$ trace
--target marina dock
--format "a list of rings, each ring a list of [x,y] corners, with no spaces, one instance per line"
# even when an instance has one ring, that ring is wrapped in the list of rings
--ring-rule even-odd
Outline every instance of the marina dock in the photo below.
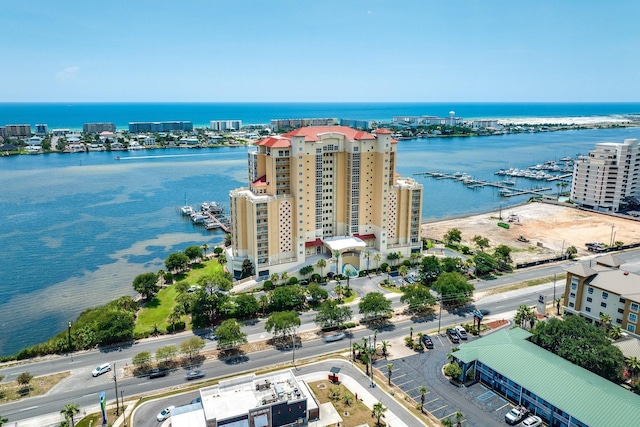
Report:
[[[201,204],[201,207],[199,211],[194,210],[193,207],[186,205],[178,208],[182,215],[189,218],[195,225],[202,225],[208,230],[222,229],[226,233],[230,233],[230,220],[228,216],[224,214],[224,210],[222,206],[216,202],[206,202]]]
[[[470,175],[458,173],[452,174],[437,172],[420,172],[418,173],[414,173],[414,176],[426,176],[438,179],[452,179],[461,182],[471,189],[484,187],[487,186],[497,188],[500,190],[500,196],[505,197],[511,197],[525,195],[542,195],[543,192],[552,190],[552,187],[542,187],[530,189],[515,188],[515,181],[508,180],[494,182],[490,181],[474,179]],[[554,179],[561,179],[560,176]]]

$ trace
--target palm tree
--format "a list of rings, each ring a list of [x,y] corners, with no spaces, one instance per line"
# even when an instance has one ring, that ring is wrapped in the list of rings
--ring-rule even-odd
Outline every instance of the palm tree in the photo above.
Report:
[[[425,398],[425,394],[426,395],[428,391],[426,387],[424,386],[420,386],[419,391],[419,392],[421,396],[421,405],[420,403],[421,413],[423,410]]]
[[[388,365],[387,363],[388,377],[388,385],[391,386],[391,379],[392,375],[393,363],[389,363]]]
[[[385,340],[381,341],[382,355],[386,358],[388,354],[388,348],[392,346],[391,345],[389,341],[383,341]]]
[[[221,253],[218,258],[217,260],[219,264],[223,267],[223,271],[224,269],[224,267],[228,261],[226,256],[225,253]]]
[[[264,294],[259,297],[259,301],[262,306],[262,312],[263,316],[265,315],[267,306],[268,306],[269,300],[267,296],[267,295],[264,295]]]
[[[354,396],[350,394],[346,394],[342,399],[345,406],[350,406],[353,401],[354,397]]]
[[[280,279],[280,275],[276,272],[275,272],[270,275],[270,279],[274,285],[277,285],[278,280]]]
[[[633,377],[635,377],[638,372],[640,372],[640,360],[635,356],[633,356],[628,359],[627,358],[626,364]]]
[[[377,402],[377,403],[373,405],[372,413],[372,417],[376,418],[376,425],[380,427],[380,418],[384,418],[384,414],[387,410],[387,408],[383,406],[382,402]]]
[[[376,261],[376,269],[377,271],[379,267],[379,263],[381,260],[381,255],[380,253],[376,253],[374,256],[374,260]]]
[[[553,301],[556,303],[557,313],[557,315],[560,316],[560,309],[562,300],[561,298],[557,298]]]
[[[10,420],[8,420],[8,419],[1,416],[0,417],[0,427],[1,427]]]
[[[339,263],[339,259],[341,255],[342,254],[338,251],[334,251],[333,254],[333,255],[336,259],[336,274],[340,275]]]
[[[613,325],[609,331],[609,338],[610,338],[615,341],[615,340],[619,339],[622,335],[622,328],[618,325]]]
[[[367,275],[369,272],[369,267],[371,252],[368,250],[367,249],[364,253],[364,255],[367,261]]]
[[[289,277],[288,273],[286,271],[281,273],[280,278],[282,280],[283,284],[286,284],[286,282]]]
[[[408,273],[409,269],[406,265],[403,265],[398,268],[398,272],[403,279],[405,278]]]
[[[322,281],[323,277],[323,268],[327,267],[326,266],[326,260],[321,258],[321,259],[318,260],[316,264],[320,269],[321,273],[320,272],[321,279]]]
[[[347,282],[346,293],[348,297],[350,294],[350,287],[349,283],[351,275],[355,272],[354,271],[351,267],[347,267],[346,269],[345,267],[345,271]]]
[[[523,304],[518,307],[516,314],[514,317],[514,323],[515,323],[523,328],[528,320],[532,327],[536,318],[532,308],[527,306]]]
[[[204,253],[204,257],[206,258],[207,256],[207,250],[209,249],[209,245],[206,243],[204,243],[201,247]]]
[[[169,314],[168,319],[172,326],[173,333],[175,333],[175,324],[180,321],[181,317],[184,313],[183,311],[183,307],[180,305],[176,305],[171,313]]]
[[[390,280],[390,275],[391,267],[389,266],[388,265],[386,269],[387,275],[387,281],[389,284]]]
[[[441,424],[445,427],[453,427],[453,423],[450,418],[446,418],[441,420]]]
[[[76,403],[71,403],[65,405],[64,409],[59,412],[65,417],[65,418],[70,420],[71,424],[71,427],[74,427],[74,416],[78,414],[80,412],[79,405]]]
[[[464,418],[464,415],[460,412],[459,411],[455,413],[454,416],[456,420],[456,423],[457,427],[461,427],[462,423],[462,419]]]
[[[604,327],[606,329],[608,329],[611,324],[612,320],[610,315],[606,313],[601,313],[599,317],[600,325]]]

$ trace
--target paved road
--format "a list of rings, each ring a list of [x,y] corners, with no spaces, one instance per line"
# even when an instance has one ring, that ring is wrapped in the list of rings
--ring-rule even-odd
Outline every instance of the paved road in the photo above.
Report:
[[[83,352],[64,357],[53,357],[47,360],[3,367],[0,371],[7,381],[13,380],[22,372],[28,371],[35,376],[70,370],[73,376],[62,383],[47,395],[0,405],[0,413],[14,422],[35,416],[58,412],[67,403],[76,402],[83,408],[97,405],[99,391],[107,390],[109,400],[113,400],[114,383],[111,373],[95,378],[91,377],[90,372],[97,365],[107,361],[116,367],[119,389],[126,395],[149,394],[160,388],[184,384],[183,370],[176,371],[167,377],[151,380],[144,378],[122,378],[122,367],[131,363],[132,356],[143,351],[154,353],[158,348],[168,345],[176,345],[193,335],[189,332],[144,340],[120,348]],[[284,363],[291,360],[291,349],[285,351],[273,350],[231,361],[206,362],[203,367],[209,374],[230,375],[257,369],[263,366]],[[425,319],[415,319],[394,324],[379,332],[378,338],[388,340],[395,337],[407,335],[410,327],[415,326],[415,331],[436,329],[440,326],[471,322],[471,314],[467,311],[451,313],[445,311]],[[540,292],[544,292],[549,300],[553,294],[553,284],[546,284],[539,288],[528,288],[517,292],[492,296],[476,302],[476,307],[490,310],[493,315],[512,312],[521,304],[534,304]],[[480,290],[541,277],[551,277],[555,273],[563,273],[566,265],[576,261],[570,261],[560,265],[544,266],[503,276],[494,280],[476,282],[476,288]],[[348,340],[327,344],[318,340],[303,343],[302,348],[296,350],[296,357],[307,357],[318,354],[346,349],[349,345]],[[350,284],[360,294],[380,289],[376,284],[387,275],[352,279]],[[264,330],[264,320],[243,328],[252,342],[270,337]],[[622,268],[635,272],[640,271],[640,251],[615,255],[628,262]],[[313,322],[314,312],[302,313],[303,325],[299,331],[315,329]],[[352,339],[360,339],[373,333],[374,327],[355,332]],[[399,294],[390,294],[394,307],[400,307]],[[208,341],[207,348],[215,349],[215,341]]]

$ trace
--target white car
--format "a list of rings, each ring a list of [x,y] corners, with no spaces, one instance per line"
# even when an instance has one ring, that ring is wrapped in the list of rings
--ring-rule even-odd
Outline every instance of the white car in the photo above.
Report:
[[[525,427],[537,427],[542,425],[542,421],[540,417],[533,415],[525,419],[520,425],[520,426]]]
[[[336,332],[338,333],[333,333],[325,335],[323,338],[325,342],[332,342],[342,340],[344,337],[345,339],[345,334],[342,332]]]
[[[456,326],[455,329],[456,332],[460,339],[465,340],[469,339],[468,338],[468,335],[464,327],[460,326]]]
[[[170,417],[171,415],[171,410],[176,408],[174,407],[176,406],[169,406],[161,411],[158,415],[157,417],[157,421],[160,422],[164,421]]]
[[[111,371],[111,367],[109,363],[103,363],[95,368],[92,372],[92,377],[96,377],[105,373]]]

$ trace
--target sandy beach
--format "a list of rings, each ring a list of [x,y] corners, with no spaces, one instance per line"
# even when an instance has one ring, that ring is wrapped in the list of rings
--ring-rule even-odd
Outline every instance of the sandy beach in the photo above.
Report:
[[[571,206],[537,202],[531,202],[527,204],[504,208],[500,211],[491,212],[460,218],[422,224],[421,237],[441,239],[449,229],[456,228],[461,231],[462,243],[473,249],[478,248],[472,240],[477,234],[490,240],[490,248],[484,250],[489,252],[500,244],[507,245],[513,249],[512,256],[514,263],[528,262],[558,256],[570,246],[577,247],[578,257],[594,254],[586,250],[585,242],[600,242],[608,245],[612,242],[620,241],[624,244],[640,242],[640,221],[622,218],[617,216],[585,211]],[[496,225],[501,215],[502,221],[510,225],[509,230]],[[518,240],[521,235],[530,242]]]

